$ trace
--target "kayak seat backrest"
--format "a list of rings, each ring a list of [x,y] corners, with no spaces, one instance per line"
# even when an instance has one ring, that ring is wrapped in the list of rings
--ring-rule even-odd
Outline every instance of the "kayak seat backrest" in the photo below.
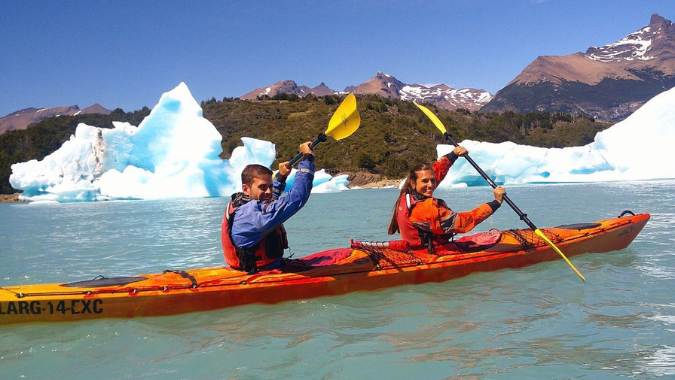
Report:
[[[598,223],[578,223],[576,224],[563,225],[555,227],[556,228],[570,230],[582,230],[600,227],[602,225]]]
[[[466,236],[463,237],[454,241],[455,245],[464,252],[474,252],[484,250],[493,246],[499,242],[501,237],[501,231],[495,228],[488,231]]]
[[[64,284],[60,286],[69,287],[80,287],[85,288],[98,287],[117,286],[121,286],[140,281],[147,280],[147,277],[119,277],[109,278],[102,277],[94,279]]]

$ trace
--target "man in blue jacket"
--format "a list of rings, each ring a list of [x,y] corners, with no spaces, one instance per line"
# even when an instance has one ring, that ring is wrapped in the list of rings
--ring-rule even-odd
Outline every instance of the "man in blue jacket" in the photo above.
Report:
[[[302,161],[298,164],[293,187],[285,196],[281,197],[285,187],[285,181],[291,169],[286,162],[280,164],[277,176],[273,179],[271,170],[261,165],[248,165],[242,172],[242,191],[232,195],[223,219],[221,237],[226,264],[235,269],[245,271],[250,274],[263,270],[269,270],[277,268],[282,264],[284,249],[289,248],[283,223],[295,214],[306,204],[311,192],[314,175],[314,155],[311,142],[300,144],[299,148],[303,155]]]

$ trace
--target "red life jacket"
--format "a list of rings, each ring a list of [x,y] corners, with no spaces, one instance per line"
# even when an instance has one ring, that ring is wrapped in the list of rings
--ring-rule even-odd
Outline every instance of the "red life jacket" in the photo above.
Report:
[[[283,256],[284,249],[288,248],[288,244],[286,232],[283,224],[272,230],[257,243],[249,248],[240,248],[235,246],[232,241],[231,234],[231,226],[229,222],[233,217],[237,209],[230,201],[225,212],[222,223],[221,230],[221,240],[226,263],[232,268],[240,270],[244,270],[242,263],[243,255],[250,254],[254,254],[256,269],[261,268],[278,260]]]
[[[418,229],[412,225],[409,217],[412,209],[417,202],[413,198],[411,195],[407,193],[400,197],[397,209],[397,222],[401,237],[402,240],[409,242],[411,246],[420,246],[422,243]]]
[[[412,210],[419,201],[416,201],[412,195],[406,192],[399,200],[399,203],[397,207],[397,222],[402,240],[409,242],[412,247],[428,245],[430,239],[437,244],[444,244],[450,236],[444,235],[436,236],[424,231],[421,231],[412,224],[410,217]]]

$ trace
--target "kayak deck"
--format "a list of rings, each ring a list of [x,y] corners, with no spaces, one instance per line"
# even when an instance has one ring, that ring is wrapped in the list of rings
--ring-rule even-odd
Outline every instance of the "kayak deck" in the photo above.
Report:
[[[429,253],[426,248],[407,251],[387,248],[343,248],[320,252],[298,260],[288,260],[283,268],[251,275],[224,267],[159,273],[120,278],[103,278],[66,284],[46,284],[0,287],[0,325],[16,323],[69,321],[99,318],[124,318],[167,315],[210,310],[255,303],[273,304],[284,301],[344,294],[349,292],[374,290],[409,284],[446,281],[473,273],[509,268],[518,268],[542,262],[560,259],[559,255],[531,230],[508,230],[502,232],[497,243],[488,247],[475,248],[469,251],[460,249],[453,243],[435,247],[435,252]],[[569,257],[585,253],[614,251],[627,247],[650,219],[650,214],[638,214],[596,222],[541,229],[545,235]]]

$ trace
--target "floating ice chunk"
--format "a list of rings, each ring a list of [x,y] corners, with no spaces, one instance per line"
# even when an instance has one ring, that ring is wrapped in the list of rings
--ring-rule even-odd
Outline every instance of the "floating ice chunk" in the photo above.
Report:
[[[338,186],[334,183],[330,181],[319,184],[318,186],[312,188],[312,193],[337,193],[341,191],[341,189],[337,187]]]
[[[324,183],[329,182],[333,178],[330,174],[326,173],[324,169],[322,169],[315,172],[313,182],[313,193],[315,190],[315,188]],[[294,183],[296,173],[296,169],[293,168],[286,181],[286,191],[290,190]]]

